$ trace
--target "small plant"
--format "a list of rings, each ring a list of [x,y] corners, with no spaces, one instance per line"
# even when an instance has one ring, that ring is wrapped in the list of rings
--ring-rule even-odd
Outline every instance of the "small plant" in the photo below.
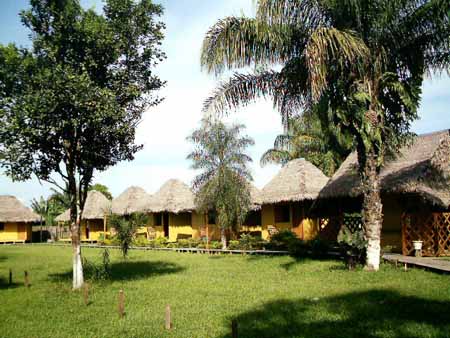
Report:
[[[144,214],[140,213],[135,213],[131,215],[126,217],[112,215],[110,218],[110,226],[114,228],[116,232],[116,236],[119,242],[124,259],[127,257],[129,248],[133,242],[136,232],[139,227],[145,226],[148,222],[148,216]]]
[[[360,229],[352,233],[347,227],[343,226],[338,236],[338,242],[342,253],[346,261],[346,263],[349,269],[354,269],[358,263],[360,264],[364,264],[366,255],[367,241],[365,240],[364,233],[362,229]]]
[[[142,236],[139,236],[135,238],[133,242],[133,245],[141,247],[149,246],[149,241],[146,237]]]
[[[102,253],[102,260],[101,264],[97,264],[93,262],[89,261],[84,257],[83,260],[83,265],[88,276],[89,274],[92,280],[98,280],[102,281],[110,279],[111,274],[110,255],[108,249],[104,249]]]

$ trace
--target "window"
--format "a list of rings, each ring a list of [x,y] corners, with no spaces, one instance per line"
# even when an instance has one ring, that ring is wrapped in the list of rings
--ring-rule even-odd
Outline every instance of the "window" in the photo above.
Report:
[[[5,224],[0,222],[0,231],[4,231],[5,227]]]
[[[247,215],[245,222],[244,221],[243,225],[250,226],[257,226],[261,225],[261,211],[259,210],[255,211],[250,211]]]
[[[208,214],[208,224],[216,224],[216,215],[215,211],[209,211]]]
[[[162,224],[162,213],[158,213],[154,214],[154,226],[161,226]]]
[[[188,212],[184,212],[186,213],[182,213],[175,215],[174,216],[176,225],[192,225],[192,214]]]
[[[286,223],[290,222],[290,206],[288,205],[276,205],[275,208],[274,212],[275,214],[275,222],[278,223]]]

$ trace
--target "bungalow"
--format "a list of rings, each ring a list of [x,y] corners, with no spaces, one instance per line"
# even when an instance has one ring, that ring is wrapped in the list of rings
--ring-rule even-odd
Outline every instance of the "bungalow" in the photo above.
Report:
[[[0,243],[11,243],[31,241],[32,231],[32,223],[38,223],[41,217],[35,213],[29,208],[23,205],[15,196],[3,195],[0,198]]]
[[[277,231],[285,229],[291,230],[296,233],[298,237],[304,240],[309,240],[314,238],[318,234],[319,226],[319,220],[316,218],[311,218],[308,213],[310,207],[328,181],[328,177],[324,175],[321,171],[311,163],[304,159],[296,159],[289,162],[287,165],[280,169],[279,173],[262,189],[260,202],[262,205],[262,235],[263,239],[267,239],[271,236],[271,231]]]
[[[98,241],[101,236],[105,236],[107,233],[107,224],[106,220],[111,208],[111,202],[100,192],[93,190],[94,191],[89,191],[87,196],[81,222],[81,241]],[[56,221],[66,223],[70,222],[70,211],[69,209],[55,218]]]
[[[146,192],[142,187],[132,186],[128,188],[112,201],[112,206],[111,210],[113,214],[120,215],[125,217],[134,213],[148,213],[147,206],[152,203],[152,196]],[[150,213],[149,225],[141,227],[137,230],[137,236],[144,236],[149,239],[151,238],[164,236],[161,231],[154,231],[153,222],[153,214]]]
[[[171,241],[176,241],[183,238],[201,238],[201,228],[203,228],[205,223],[205,216],[195,211],[194,195],[191,189],[184,183],[176,179],[171,179],[164,183],[161,187],[153,196],[152,200],[147,204],[146,211],[152,213],[152,225],[155,229],[156,233],[168,238]]]
[[[423,240],[423,254],[429,256],[442,255],[450,255],[450,130],[444,130],[416,137],[410,146],[402,148],[399,155],[385,164],[380,173],[383,210],[384,216],[381,237],[381,246],[396,252],[400,252],[406,255],[414,253],[412,240]],[[350,228],[360,227],[361,220],[356,216],[361,210],[362,201],[361,190],[361,183],[357,170],[357,153],[351,153],[321,192],[313,212],[336,219],[320,229],[326,236],[335,235],[343,224]],[[351,218],[344,216],[351,214]]]

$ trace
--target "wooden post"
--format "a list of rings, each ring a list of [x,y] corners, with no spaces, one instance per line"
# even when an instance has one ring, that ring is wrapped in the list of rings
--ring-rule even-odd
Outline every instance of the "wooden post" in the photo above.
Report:
[[[9,269],[9,284],[11,287],[12,283],[13,276],[12,273],[12,269]]]
[[[404,263],[404,270],[406,273],[407,269],[407,263]]]
[[[27,271],[24,271],[24,283],[25,287],[29,287],[30,285],[29,280],[29,276]]]
[[[231,323],[232,337],[233,338],[238,338],[238,324],[236,319],[233,319]]]
[[[125,302],[124,292],[125,291],[121,290],[119,292],[119,300],[118,309],[119,317],[122,318],[124,317],[124,311],[125,307],[124,300]]]
[[[165,328],[166,330],[170,330],[172,328],[171,317],[171,311],[169,303],[167,306],[166,304],[165,315]]]
[[[83,295],[84,297],[84,302],[86,306],[89,304],[89,285],[86,283],[84,283]]]

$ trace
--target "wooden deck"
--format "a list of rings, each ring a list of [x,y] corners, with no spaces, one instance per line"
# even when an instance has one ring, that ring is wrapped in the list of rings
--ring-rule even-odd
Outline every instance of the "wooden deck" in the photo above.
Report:
[[[439,272],[446,273],[450,273],[450,260],[443,259],[438,257],[419,257],[405,256],[398,254],[384,254],[383,257],[384,260],[397,264],[402,264],[406,270],[410,266],[414,266],[423,268]]]

